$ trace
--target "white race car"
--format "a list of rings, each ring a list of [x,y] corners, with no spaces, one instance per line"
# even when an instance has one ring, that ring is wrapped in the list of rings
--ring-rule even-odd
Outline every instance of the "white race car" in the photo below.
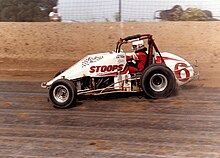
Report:
[[[129,36],[118,41],[115,51],[111,52],[93,54],[85,57],[64,71],[58,72],[53,79],[47,82],[43,82],[41,85],[42,88],[49,88],[49,98],[55,107],[60,108],[68,108],[76,105],[77,97],[79,95],[100,95],[112,93],[127,92],[138,92],[143,94],[148,97],[156,99],[168,97],[176,90],[176,86],[180,86],[189,82],[197,75],[194,70],[193,66],[189,64],[186,60],[176,55],[166,52],[160,52],[155,44],[154,40],[150,34],[145,34],[139,35]],[[141,72],[131,74],[128,69],[128,63],[125,56],[133,54],[131,53],[126,53],[121,50],[121,46],[124,44],[133,42],[139,40],[146,40],[148,44],[147,57],[147,63],[145,69]]]

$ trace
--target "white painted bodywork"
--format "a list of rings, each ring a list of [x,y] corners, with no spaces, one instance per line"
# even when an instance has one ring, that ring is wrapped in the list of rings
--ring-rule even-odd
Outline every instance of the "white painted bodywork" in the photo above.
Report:
[[[116,76],[117,72],[119,71],[125,73],[123,74],[127,74],[129,73],[126,69],[126,55],[130,55],[133,53],[126,53],[122,52],[120,53],[112,52],[108,52],[106,53],[101,53],[89,55],[85,57],[58,76],[48,82],[44,84],[47,88],[48,87],[55,81],[59,79],[64,78],[70,80],[77,80],[83,77],[87,76],[94,77],[115,76]],[[176,78],[177,84],[180,86],[185,84],[192,80],[194,76],[194,72],[193,68],[187,61],[180,57],[176,55],[166,52],[162,52],[161,54],[164,60],[166,65],[172,70]],[[155,53],[155,61],[156,63],[160,63],[160,58],[158,57],[158,53]]]
[[[88,76],[93,77],[98,77],[106,75],[117,72],[117,69],[116,69],[112,71],[101,72],[101,71],[96,72],[96,71],[92,73],[90,72],[90,68],[93,66],[100,66],[107,65],[105,66],[114,65],[123,65],[122,69],[124,69],[126,64],[126,62],[125,53],[118,53],[112,52],[109,52],[105,53],[101,53],[97,54],[89,55],[85,57],[75,64],[69,68],[61,74],[50,81],[46,83],[48,84],[45,85],[49,86],[55,81],[64,77],[69,80],[78,79],[82,77]]]
[[[184,59],[178,56],[171,53],[166,52],[162,52],[161,55],[163,58],[165,62],[166,66],[167,66],[173,71],[175,78],[176,76],[177,85],[181,86],[189,82],[194,78],[195,74],[193,66],[188,62]],[[160,63],[160,58],[159,58],[157,53],[155,53],[155,58],[157,63]]]

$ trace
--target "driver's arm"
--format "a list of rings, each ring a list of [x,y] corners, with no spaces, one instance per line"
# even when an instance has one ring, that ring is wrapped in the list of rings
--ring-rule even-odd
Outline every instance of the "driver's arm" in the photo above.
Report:
[[[132,54],[131,56],[126,56],[126,61],[134,59],[133,58]]]

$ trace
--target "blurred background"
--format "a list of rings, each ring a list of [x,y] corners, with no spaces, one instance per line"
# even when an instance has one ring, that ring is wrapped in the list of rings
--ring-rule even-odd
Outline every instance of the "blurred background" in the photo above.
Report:
[[[130,22],[136,22],[166,20],[174,21],[185,20],[201,20],[199,21],[208,20],[215,20],[220,19],[220,0],[165,0],[167,1],[161,0],[107,0],[59,0],[58,4],[63,21],[76,21],[80,22],[84,21],[88,22],[113,22],[117,21]]]
[[[54,6],[58,6],[58,12],[62,18],[61,22],[139,22],[162,21],[209,21],[220,20],[220,0],[166,0],[168,1],[160,0],[93,0],[26,0],[0,0],[0,21],[21,22],[45,22],[49,21],[48,16]]]

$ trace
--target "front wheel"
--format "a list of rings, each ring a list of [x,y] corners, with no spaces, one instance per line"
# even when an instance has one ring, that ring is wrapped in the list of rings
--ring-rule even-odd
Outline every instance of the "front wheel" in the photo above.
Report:
[[[73,82],[69,80],[64,79],[60,79],[60,80],[55,81],[51,86],[49,90],[49,97],[50,101],[54,104],[54,107],[58,108],[62,108],[62,109],[71,107],[76,105],[77,95],[77,91]]]
[[[141,84],[144,94],[149,97],[155,99],[168,97],[175,92],[176,86],[176,80],[172,71],[166,66],[162,64],[155,64],[151,65],[147,68],[144,71],[141,77]]]

